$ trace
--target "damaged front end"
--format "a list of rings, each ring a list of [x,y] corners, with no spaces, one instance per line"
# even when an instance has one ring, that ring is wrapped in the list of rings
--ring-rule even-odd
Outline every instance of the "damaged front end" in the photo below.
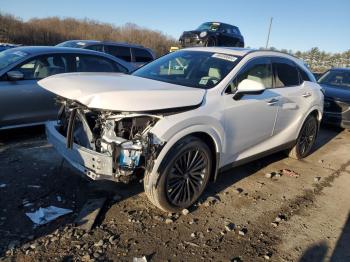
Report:
[[[151,169],[154,161],[163,147],[165,143],[156,137],[150,130],[162,116],[157,114],[127,113],[90,109],[76,102],[68,100],[60,100],[62,105],[59,114],[59,120],[56,122],[49,122],[46,126],[46,131],[49,142],[61,153],[68,162],[94,180],[101,179],[107,179],[116,181],[127,182],[142,175],[146,169]]]

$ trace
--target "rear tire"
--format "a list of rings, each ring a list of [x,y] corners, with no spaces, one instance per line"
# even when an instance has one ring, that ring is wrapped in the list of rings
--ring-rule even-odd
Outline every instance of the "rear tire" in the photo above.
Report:
[[[160,172],[159,177],[153,177],[158,175],[146,171],[144,182],[144,187],[146,194],[152,203],[164,211],[171,212],[177,212],[189,207],[201,196],[207,185],[210,177],[212,166],[211,159],[212,155],[210,149],[203,141],[196,137],[192,136],[189,136],[177,142],[169,151],[161,164],[163,167]],[[157,183],[150,183],[158,179]]]
[[[315,142],[317,136],[318,128],[318,122],[317,118],[313,115],[309,115],[311,116],[308,116],[303,125],[298,136],[297,141],[294,147],[290,149],[288,153],[289,157],[296,159],[301,159],[306,157],[310,152]]]

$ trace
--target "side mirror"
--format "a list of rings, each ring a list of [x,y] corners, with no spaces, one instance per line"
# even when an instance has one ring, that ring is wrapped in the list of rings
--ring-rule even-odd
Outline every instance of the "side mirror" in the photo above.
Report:
[[[247,94],[260,94],[264,92],[265,88],[265,87],[262,83],[249,79],[245,79],[241,82],[240,82],[237,88],[237,90],[233,97],[233,99],[238,100],[244,95]]]
[[[22,72],[18,71],[9,71],[8,73],[7,71],[7,76],[9,80],[14,81],[22,80],[24,78],[24,74]]]

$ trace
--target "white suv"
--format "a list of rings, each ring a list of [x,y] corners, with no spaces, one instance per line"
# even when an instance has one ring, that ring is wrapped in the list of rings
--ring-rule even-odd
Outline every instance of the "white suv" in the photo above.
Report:
[[[151,201],[164,211],[177,211],[190,206],[196,201],[205,189],[209,181],[214,181],[222,170],[280,150],[288,150],[290,156],[299,159],[309,154],[316,138],[323,111],[323,95],[313,76],[300,60],[292,56],[277,52],[234,48],[201,47],[181,50],[164,56],[135,71],[132,75],[97,73],[65,74],[53,76],[40,81],[39,85],[56,94],[62,105],[58,121],[47,123],[46,128],[48,139],[71,164],[92,179],[107,179],[127,182],[134,178],[144,177],[144,188]]]

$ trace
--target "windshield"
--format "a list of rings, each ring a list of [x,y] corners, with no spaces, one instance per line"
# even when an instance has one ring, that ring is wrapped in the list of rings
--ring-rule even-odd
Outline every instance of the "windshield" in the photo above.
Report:
[[[55,45],[59,47],[65,47],[78,48],[82,48],[87,45],[86,44],[85,42],[77,41],[68,41]]]
[[[165,82],[185,86],[207,89],[216,86],[234,67],[238,62],[238,58],[235,56],[219,53],[196,51],[176,51],[160,58],[135,71],[133,75],[141,77]]]
[[[197,29],[197,31],[217,31],[219,29],[220,25],[220,23],[212,23],[206,22],[208,23],[204,23],[200,25]]]
[[[1,70],[28,56],[29,56],[29,54],[23,51],[22,51],[10,49],[0,52],[0,70]]]
[[[349,71],[335,70],[330,70],[321,77],[318,82],[321,84],[331,85],[334,86],[345,87],[350,88],[350,69]]]

